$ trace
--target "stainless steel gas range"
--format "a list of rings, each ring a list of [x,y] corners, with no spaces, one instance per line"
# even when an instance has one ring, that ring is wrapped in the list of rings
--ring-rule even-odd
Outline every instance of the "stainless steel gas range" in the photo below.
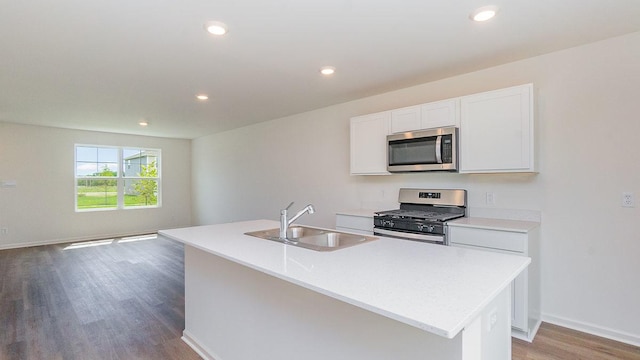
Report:
[[[446,221],[466,216],[467,198],[466,190],[456,189],[417,189],[401,188],[399,194],[400,209],[377,212],[374,215],[374,234],[383,236],[448,245]]]

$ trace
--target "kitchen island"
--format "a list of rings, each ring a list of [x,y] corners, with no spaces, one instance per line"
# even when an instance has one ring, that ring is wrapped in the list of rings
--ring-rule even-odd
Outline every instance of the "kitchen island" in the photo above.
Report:
[[[331,252],[319,252],[243,235],[247,232],[279,227],[276,221],[259,220],[226,224],[164,230],[159,234],[185,243],[185,327],[183,339],[205,359],[228,360],[253,359],[399,359],[507,360],[511,358],[510,326],[511,282],[531,261],[527,258],[381,237],[377,240]]]

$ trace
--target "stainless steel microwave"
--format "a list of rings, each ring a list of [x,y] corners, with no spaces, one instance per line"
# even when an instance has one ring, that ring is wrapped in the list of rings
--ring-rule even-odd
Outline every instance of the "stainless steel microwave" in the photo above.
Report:
[[[387,135],[388,157],[387,168],[389,172],[413,172],[436,171],[449,171],[454,172],[458,171],[458,160],[457,156],[458,150],[458,129],[454,127],[432,129]]]

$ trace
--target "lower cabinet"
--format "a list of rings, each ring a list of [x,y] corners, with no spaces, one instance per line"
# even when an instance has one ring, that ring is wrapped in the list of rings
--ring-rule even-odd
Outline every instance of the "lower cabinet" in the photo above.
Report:
[[[347,232],[357,233],[365,235],[373,235],[373,211],[365,210],[355,210],[336,214],[336,230]]]
[[[539,224],[535,222],[473,218],[466,218],[460,220],[449,222],[448,233],[450,245],[455,247],[468,248],[531,257],[532,261],[529,267],[515,279],[512,285],[512,336],[532,342],[540,323],[540,284],[538,250],[539,246]]]

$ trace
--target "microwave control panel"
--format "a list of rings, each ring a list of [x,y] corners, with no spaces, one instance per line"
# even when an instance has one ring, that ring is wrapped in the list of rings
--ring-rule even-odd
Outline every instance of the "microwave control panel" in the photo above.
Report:
[[[442,161],[444,163],[452,163],[453,161],[453,152],[452,135],[446,135],[442,137],[441,151]]]

